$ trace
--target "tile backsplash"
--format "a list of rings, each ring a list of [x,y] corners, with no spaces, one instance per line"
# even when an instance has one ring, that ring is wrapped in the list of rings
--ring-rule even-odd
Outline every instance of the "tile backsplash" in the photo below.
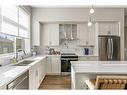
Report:
[[[94,47],[88,46],[84,47],[86,46],[82,47],[84,46],[78,46],[77,44],[77,40],[74,41],[73,39],[73,41],[69,40],[63,40],[60,44],[59,46],[52,46],[44,47],[42,46],[38,47],[38,51],[37,52],[41,54],[48,54],[49,52],[49,48],[54,48],[56,52],[57,51],[60,51],[62,53],[75,53],[79,55],[84,55],[84,48],[88,48],[89,50],[89,55],[93,55],[94,53]]]

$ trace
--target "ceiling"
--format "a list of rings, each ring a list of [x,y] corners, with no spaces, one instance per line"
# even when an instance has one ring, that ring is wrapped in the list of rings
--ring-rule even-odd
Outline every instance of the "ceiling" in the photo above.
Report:
[[[35,8],[90,8],[92,5],[30,5],[30,7]],[[93,7],[96,8],[124,8],[125,9],[125,13],[127,16],[127,5],[93,5]]]
[[[90,8],[92,6],[90,5],[31,5],[32,8]],[[98,8],[127,8],[127,5],[93,5],[93,7]]]

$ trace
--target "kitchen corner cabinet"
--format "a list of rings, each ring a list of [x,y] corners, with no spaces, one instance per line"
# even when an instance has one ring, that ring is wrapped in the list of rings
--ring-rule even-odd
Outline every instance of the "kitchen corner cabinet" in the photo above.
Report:
[[[93,25],[90,27],[86,24],[88,23],[83,23],[85,24],[77,24],[77,30],[78,44],[80,46],[95,46],[95,42],[97,37],[96,36],[97,32],[96,34],[96,29],[95,24],[91,24]]]
[[[47,73],[48,75],[53,74],[60,74],[61,72],[61,63],[60,56],[48,56],[47,59],[47,65],[46,63],[47,67]]]
[[[42,23],[44,24],[41,24],[41,45],[46,46],[59,46],[59,24],[46,23]]]
[[[97,23],[98,29],[98,34],[101,35],[113,35],[120,36],[119,29],[119,23],[114,21],[115,22],[111,21],[113,22],[99,22]]]
[[[45,62],[47,60],[44,59],[40,61],[34,65],[29,69],[29,89],[33,90],[31,89],[35,90],[38,89],[40,85],[46,74],[46,72],[45,67],[46,69]]]

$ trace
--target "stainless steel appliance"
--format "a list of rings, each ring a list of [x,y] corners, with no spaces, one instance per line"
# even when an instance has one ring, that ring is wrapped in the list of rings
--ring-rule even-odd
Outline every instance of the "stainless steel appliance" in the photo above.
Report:
[[[29,72],[28,71],[24,73],[20,76],[8,84],[7,87],[8,90],[14,90],[15,89],[20,90],[24,90],[29,89]]]
[[[71,63],[69,62],[74,61],[78,61],[78,56],[76,54],[72,53],[65,53],[61,54],[61,73],[67,73],[71,72]]]
[[[102,61],[106,60],[110,60],[108,61],[113,60],[120,60],[120,37],[116,36],[115,36],[101,35],[103,36],[98,36],[99,38],[99,44],[98,42],[99,46],[99,60],[104,60]]]

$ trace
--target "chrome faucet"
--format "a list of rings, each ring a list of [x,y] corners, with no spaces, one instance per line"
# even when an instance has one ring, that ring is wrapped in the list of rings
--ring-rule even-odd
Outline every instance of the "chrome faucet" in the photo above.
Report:
[[[26,52],[22,49],[17,49],[16,54],[16,59],[17,63],[18,61],[19,54],[18,53],[22,51],[24,54],[25,56],[26,54]],[[23,60],[23,55],[22,58]]]

